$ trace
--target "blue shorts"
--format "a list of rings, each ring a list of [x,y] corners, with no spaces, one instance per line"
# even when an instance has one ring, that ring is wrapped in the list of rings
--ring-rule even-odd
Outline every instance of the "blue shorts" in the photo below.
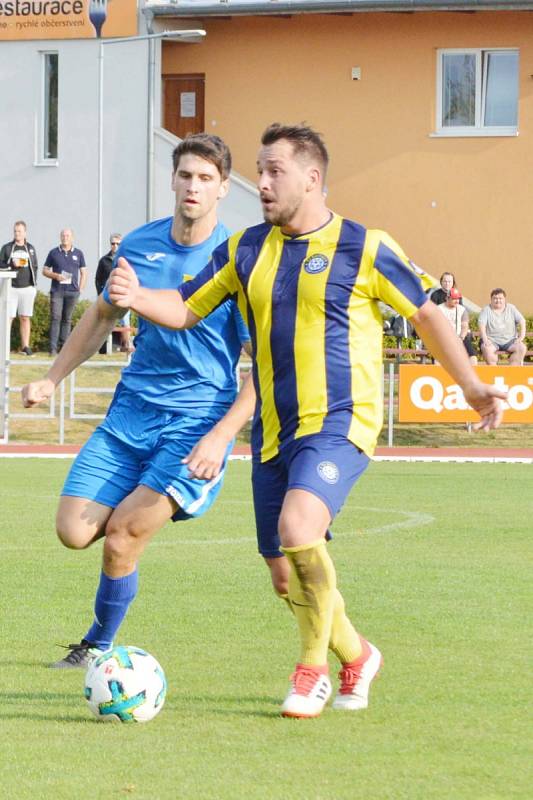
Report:
[[[181,462],[203,435],[211,429],[218,419],[189,417],[170,412],[138,399],[136,395],[126,390],[119,390],[115,396],[105,420],[94,432],[82,449],[72,466],[62,491],[62,495],[83,497],[114,508],[139,485],[145,485],[160,494],[169,496],[180,506],[171,519],[175,521],[200,516],[210,508],[221,489],[227,460],[233,443],[228,447],[221,472],[211,482],[190,478],[188,467]]]
[[[264,463],[254,462],[252,468],[252,483],[259,553],[266,558],[281,557],[278,522],[283,502],[288,489],[303,489],[319,497],[327,506],[333,519],[341,508],[354,484],[367,467],[370,459],[345,437],[318,433],[302,437],[289,443],[272,459]]]
[[[517,342],[516,338],[515,338],[503,344],[497,344],[493,342],[494,345],[499,352],[507,352],[511,346],[512,346]]]

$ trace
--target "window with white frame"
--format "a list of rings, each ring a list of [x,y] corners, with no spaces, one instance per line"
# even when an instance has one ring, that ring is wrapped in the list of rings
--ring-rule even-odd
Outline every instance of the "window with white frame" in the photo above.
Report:
[[[517,49],[449,49],[437,51],[437,134],[453,136],[484,135],[513,135],[517,134],[518,114],[518,82],[519,54]]]
[[[58,157],[58,52],[42,52],[42,59],[43,88],[41,106],[42,110],[40,130],[41,129],[39,153],[41,162],[57,161]]]

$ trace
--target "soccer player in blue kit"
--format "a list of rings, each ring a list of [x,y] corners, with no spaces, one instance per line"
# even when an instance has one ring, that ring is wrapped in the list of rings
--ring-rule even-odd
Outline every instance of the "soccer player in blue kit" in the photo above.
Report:
[[[68,548],[83,549],[105,535],[102,570],[96,595],[94,621],[78,644],[69,645],[69,654],[51,666],[61,668],[84,667],[95,654],[109,647],[138,589],[138,560],[147,543],[168,520],[190,519],[205,513],[213,503],[221,487],[226,459],[236,433],[252,415],[256,397],[249,377],[237,398],[236,369],[242,347],[249,349],[249,334],[235,303],[231,300],[224,302],[208,320],[193,331],[176,332],[140,319],[133,358],[123,372],[105,420],[94,432],[77,457],[63,487],[56,519],[58,537]],[[142,285],[157,288],[175,288],[194,277],[207,262],[214,248],[228,238],[229,231],[217,221],[217,203],[227,193],[232,159],[228,148],[219,137],[200,134],[185,138],[174,150],[172,183],[176,198],[174,216],[148,223],[124,237],[118,252],[134,267]],[[75,328],[44,379],[23,387],[24,406],[31,407],[49,398],[61,380],[98,350],[124,311],[111,304],[106,289]]]
[[[329,155],[319,134],[309,127],[273,124],[264,132],[258,158],[259,188],[265,222],[235,234],[215,250],[209,265],[178,291],[155,291],[139,286],[135,273],[122,258],[110,279],[109,298],[123,308],[131,307],[144,317],[177,328],[193,328],[226,298],[236,295],[252,336],[254,379],[257,397],[252,433],[254,503],[260,552],[270,561],[274,584],[288,582],[288,600],[296,617],[300,638],[300,654],[281,713],[289,717],[315,717],[321,713],[331,693],[327,657],[329,647],[341,660],[340,685],[332,707],[346,712],[367,708],[370,685],[379,669],[382,657],[377,647],[358,634],[347,617],[326,542],[329,525],[370,460],[383,419],[381,386],[382,320],[378,305],[380,299],[410,319],[438,360],[463,389],[466,400],[481,415],[480,429],[498,427],[502,417],[500,389],[480,382],[458,338],[424,292],[420,273],[390,236],[379,230],[369,230],[328,210],[325,199],[325,179]]]

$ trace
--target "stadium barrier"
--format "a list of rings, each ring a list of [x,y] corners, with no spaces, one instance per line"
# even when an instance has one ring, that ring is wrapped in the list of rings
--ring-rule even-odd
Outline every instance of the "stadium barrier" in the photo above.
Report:
[[[4,431],[0,443],[9,444],[9,420],[19,419],[34,420],[58,420],[58,444],[65,444],[65,420],[99,420],[104,418],[105,413],[87,413],[77,410],[76,399],[84,395],[107,395],[111,398],[117,385],[93,387],[89,386],[80,386],[77,379],[79,372],[85,368],[96,369],[116,368],[123,369],[132,357],[129,352],[122,360],[105,361],[89,360],[72,372],[68,378],[61,382],[52,396],[47,410],[41,411],[30,409],[19,412],[11,412],[9,404],[9,394],[16,394],[20,393],[22,386],[18,385],[6,385],[4,412]],[[53,359],[13,360],[8,358],[6,362],[10,368],[15,369],[19,367],[48,367],[53,363]],[[240,385],[243,375],[251,369],[251,360],[243,359],[238,366],[237,377]]]
[[[461,390],[440,366],[418,363],[398,364],[394,360],[383,363],[381,378],[387,445],[393,447],[395,422],[441,423],[470,424],[478,418],[476,413],[468,408]],[[129,360],[129,355],[121,360],[105,361],[90,360],[76,369],[68,378],[59,385],[46,410],[27,409],[20,413],[10,411],[8,398],[10,393],[20,393],[21,386],[15,385],[9,386],[6,394],[3,444],[9,443],[9,421],[16,419],[58,420],[58,444],[65,444],[65,420],[103,420],[104,413],[86,413],[79,410],[77,400],[84,395],[112,395],[116,384],[111,381],[109,386],[82,386],[78,380],[79,372],[86,368],[95,369],[123,368]],[[523,424],[533,423],[533,366],[515,367],[501,365],[497,367],[479,366],[475,368],[483,380],[509,391],[509,401],[504,408],[504,422]],[[6,361],[12,370],[19,367],[38,366],[47,367],[52,363],[51,359],[13,360]],[[250,371],[251,363],[248,358],[242,358],[238,368],[239,383],[244,373]]]
[[[480,418],[467,404],[462,390],[441,366],[433,365],[403,364],[399,366],[398,422],[443,423],[472,423]],[[474,367],[481,380],[507,392],[507,400],[503,405],[503,423],[526,424],[533,424],[533,366],[509,366],[505,365],[491,366],[482,365]]]

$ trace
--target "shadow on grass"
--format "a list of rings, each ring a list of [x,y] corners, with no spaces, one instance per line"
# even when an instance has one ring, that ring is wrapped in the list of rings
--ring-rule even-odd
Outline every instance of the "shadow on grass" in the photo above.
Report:
[[[78,710],[82,708],[83,697],[81,693],[65,692],[25,692],[5,691],[0,693],[0,719],[30,720],[34,722],[55,722],[80,723],[90,721],[90,717],[78,716]],[[64,710],[58,714],[57,707],[59,703],[64,709],[72,704],[76,704],[76,709],[72,711],[75,716]]]
[[[207,716],[233,716],[275,719],[280,717],[280,698],[262,695],[240,696],[215,696],[208,698],[204,695],[187,695],[167,698],[165,710],[169,715],[198,715],[199,711]],[[0,692],[0,719],[9,720],[9,719],[30,720],[34,722],[55,722],[82,723],[93,722],[92,717],[74,715],[54,712],[51,708],[49,712],[42,707],[52,703],[57,706],[58,700],[63,706],[73,704],[78,706],[82,699],[81,693],[65,692]],[[12,710],[16,704],[17,712]]]
[[[47,723],[53,722],[60,723],[68,723],[83,724],[97,722],[94,718],[86,717],[71,717],[64,715],[51,714],[21,713],[11,713],[11,714],[0,711],[0,720],[12,720],[21,721],[28,720],[34,723],[42,722]]]
[[[29,701],[41,701],[60,700],[65,701],[83,696],[82,692],[49,692],[45,691],[41,692],[11,691],[0,692],[0,710],[2,703]]]

